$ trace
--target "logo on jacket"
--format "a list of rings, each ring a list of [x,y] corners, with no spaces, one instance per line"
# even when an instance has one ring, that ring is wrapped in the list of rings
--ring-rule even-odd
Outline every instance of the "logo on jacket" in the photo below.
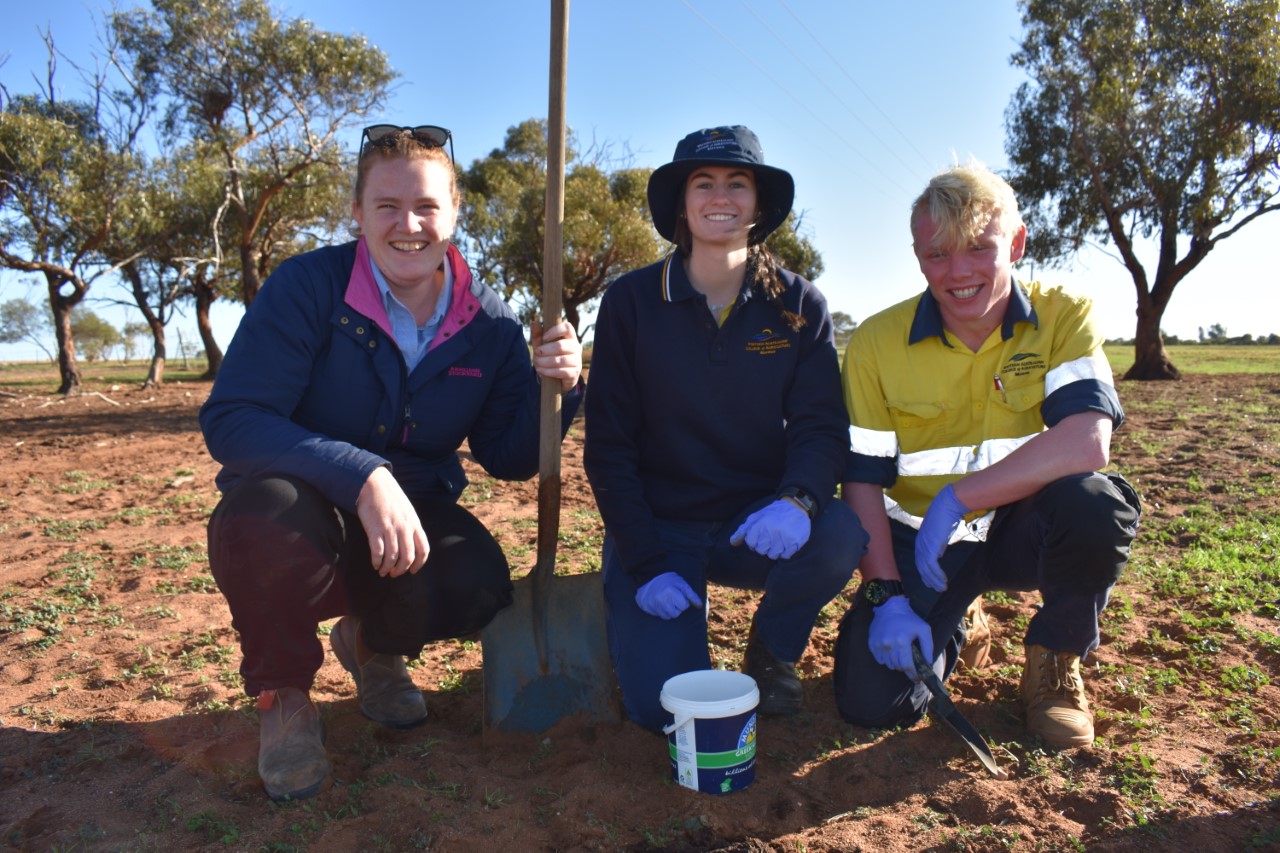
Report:
[[[745,348],[747,352],[762,355],[771,355],[791,347],[791,343],[785,336],[775,333],[771,328],[766,328],[749,338]]]
[[[459,376],[473,378],[483,378],[483,374],[481,368],[472,368],[453,366],[449,368],[447,376]]]
[[[1005,366],[999,373],[1016,378],[1025,377],[1037,373],[1044,373],[1047,369],[1047,364],[1045,360],[1040,354],[1032,352],[1021,352],[1010,356]]]

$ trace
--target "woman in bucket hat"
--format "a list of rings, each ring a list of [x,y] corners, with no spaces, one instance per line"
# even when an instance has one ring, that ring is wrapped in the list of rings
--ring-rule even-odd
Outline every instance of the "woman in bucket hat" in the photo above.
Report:
[[[668,720],[658,700],[665,680],[682,672],[708,668],[706,584],[763,591],[746,645],[743,669],[757,680],[763,714],[795,714],[802,706],[803,690],[795,670],[819,612],[847,584],[867,544],[853,511],[832,496],[845,462],[848,439],[832,325],[825,299],[809,281],[780,267],[763,242],[789,215],[795,191],[791,174],[765,163],[758,139],[746,126],[700,129],[678,142],[673,160],[654,171],[647,188],[655,228],[676,247],[664,260],[618,278],[602,300],[595,331],[584,463],[607,529],[602,558],[611,655],[629,719],[656,731]]]

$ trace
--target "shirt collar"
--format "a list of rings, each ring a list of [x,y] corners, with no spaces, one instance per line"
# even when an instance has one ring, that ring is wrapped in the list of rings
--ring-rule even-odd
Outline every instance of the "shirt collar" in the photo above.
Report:
[[[910,331],[908,344],[914,344],[931,337],[938,337],[947,347],[954,347],[946,336],[938,303],[930,291],[926,289],[917,305],[916,311]],[[1013,337],[1016,323],[1027,322],[1038,328],[1038,317],[1026,291],[1020,283],[1015,281],[1011,289],[1010,297],[1001,326],[1002,339],[1007,340]]]
[[[451,295],[454,282],[454,277],[450,262],[446,262],[442,264],[444,273],[444,281],[433,314],[428,320],[424,327],[430,327],[439,323],[449,308]],[[375,282],[381,295],[384,308],[390,317],[392,311],[393,303],[404,307],[390,290],[389,285],[380,269],[370,259],[370,264]]]
[[[670,253],[662,262],[661,277],[662,299],[666,302],[676,302],[703,296],[692,285],[684,266],[682,253],[678,250]],[[745,281],[740,293],[743,300],[751,299],[752,289]]]

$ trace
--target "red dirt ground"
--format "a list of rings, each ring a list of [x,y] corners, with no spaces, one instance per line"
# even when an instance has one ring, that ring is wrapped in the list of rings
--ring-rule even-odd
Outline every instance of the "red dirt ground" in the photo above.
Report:
[[[1138,661],[1151,673],[1174,664],[1176,640],[1186,635],[1176,603],[1137,598],[1127,613],[1105,616],[1104,643],[1085,678],[1099,713],[1099,743],[1060,757],[1039,751],[1024,735],[1018,702],[1019,634],[1034,600],[1024,595],[989,605],[997,637],[992,669],[952,679],[957,705],[988,737],[1013,779],[994,781],[945,727],[930,720],[898,733],[876,733],[849,727],[834,712],[830,653],[842,605],[829,607],[801,664],[808,706],[796,719],[760,721],[757,781],[743,792],[722,797],[690,792],[671,783],[664,741],[627,724],[599,726],[568,719],[540,737],[483,731],[480,643],[455,641],[429,646],[413,675],[427,695],[431,718],[414,731],[387,731],[359,715],[351,679],[329,655],[312,694],[322,706],[337,783],[313,800],[277,806],[266,801],[256,775],[256,715],[237,687],[238,652],[225,605],[209,577],[204,552],[206,518],[216,501],[214,474],[194,417],[209,385],[186,382],[155,390],[115,387],[68,399],[0,389],[0,846],[23,850],[553,850],[794,851],[1276,849],[1280,846],[1277,711],[1280,660],[1229,632],[1216,635],[1215,666],[1247,665],[1269,677],[1247,728],[1223,724],[1231,697],[1204,694],[1190,678],[1162,690],[1135,691],[1107,667]],[[1134,552],[1176,561],[1182,543],[1151,533],[1190,505],[1234,500],[1216,485],[1238,478],[1273,477],[1280,454],[1274,440],[1280,377],[1260,376],[1224,383],[1222,377],[1123,386],[1131,424],[1117,436],[1115,462],[1143,490],[1150,520]],[[523,571],[533,563],[535,485],[497,483],[473,472],[469,500]],[[598,565],[599,525],[581,466],[581,422],[565,443],[561,564],[580,569]],[[1213,400],[1243,383],[1262,390],[1270,433],[1211,443]],[[713,655],[726,666],[737,666],[754,599],[721,591],[712,600]],[[1255,630],[1275,631],[1275,620],[1245,616]]]

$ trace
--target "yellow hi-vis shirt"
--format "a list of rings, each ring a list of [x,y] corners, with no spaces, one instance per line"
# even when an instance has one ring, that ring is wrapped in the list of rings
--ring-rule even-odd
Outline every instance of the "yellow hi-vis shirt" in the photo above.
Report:
[[[851,460],[845,479],[885,486],[888,515],[917,529],[930,502],[945,485],[996,463],[1032,437],[1068,415],[1092,409],[1110,415],[1117,426],[1123,420],[1101,334],[1090,317],[1091,301],[1035,282],[1025,287],[1015,286],[1003,324],[990,335],[977,352],[943,331],[939,309],[928,291],[873,315],[854,331],[842,369],[845,399],[851,422]],[[954,539],[985,538],[985,523],[961,527]],[[975,508],[969,519],[989,518],[988,508]]]

